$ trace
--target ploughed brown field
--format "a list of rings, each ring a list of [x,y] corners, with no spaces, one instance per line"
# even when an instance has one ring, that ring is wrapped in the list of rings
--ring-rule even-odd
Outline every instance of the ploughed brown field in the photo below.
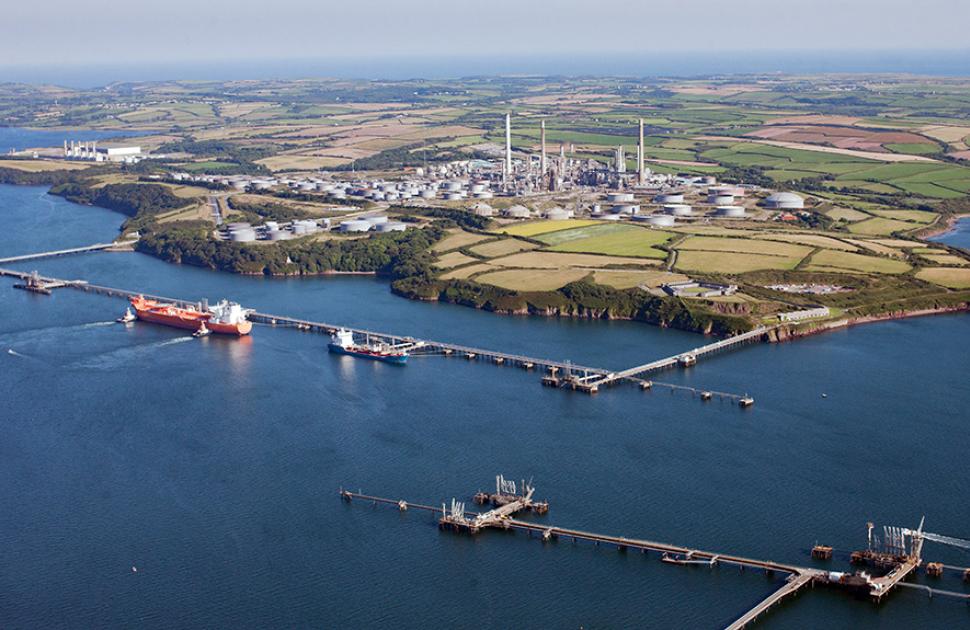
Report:
[[[901,131],[877,131],[854,127],[848,127],[817,125],[779,125],[775,124],[746,134],[747,136],[780,141],[830,145],[838,148],[882,152],[886,151],[884,144],[899,144],[932,143],[927,138],[913,133]]]

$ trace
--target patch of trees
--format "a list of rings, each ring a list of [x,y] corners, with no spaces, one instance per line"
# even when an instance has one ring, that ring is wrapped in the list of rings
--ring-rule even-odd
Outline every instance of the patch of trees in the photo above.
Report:
[[[167,261],[245,274],[280,275],[310,275],[336,271],[351,272],[373,272],[395,279],[407,277],[427,278],[431,276],[431,246],[445,234],[441,228],[434,226],[419,230],[374,235],[363,239],[342,239],[322,241],[294,241],[262,244],[221,241],[208,238],[210,225],[204,222],[174,222],[148,228],[137,245],[139,250]]]
[[[765,169],[760,167],[752,166],[743,167],[739,166],[732,166],[723,173],[718,176],[720,180],[727,183],[740,184],[749,184],[769,188],[773,187],[776,183],[772,179],[765,174]]]
[[[174,195],[168,187],[158,184],[109,184],[97,188],[77,183],[68,183],[53,187],[49,193],[64,197],[72,202],[88,205],[94,205],[120,212],[130,217],[143,213],[155,214],[184,207],[189,201]]]
[[[189,153],[193,155],[209,157],[216,160],[235,164],[237,172],[252,174],[260,174],[269,172],[264,166],[254,163],[258,160],[274,155],[274,148],[263,146],[246,146],[223,140],[211,140],[199,141],[187,139],[162,145],[157,152],[162,153]]]

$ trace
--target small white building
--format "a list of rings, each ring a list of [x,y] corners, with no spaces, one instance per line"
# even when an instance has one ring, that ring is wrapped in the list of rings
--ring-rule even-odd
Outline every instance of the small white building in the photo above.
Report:
[[[783,313],[778,315],[780,321],[785,322],[793,322],[830,316],[830,309],[827,307],[819,307],[815,308]]]

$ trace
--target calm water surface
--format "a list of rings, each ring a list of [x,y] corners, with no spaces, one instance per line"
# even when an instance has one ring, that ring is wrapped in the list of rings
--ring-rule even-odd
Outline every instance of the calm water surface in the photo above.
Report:
[[[415,358],[404,368],[329,356],[322,336],[258,326],[251,339],[192,339],[177,330],[141,324],[125,327],[111,323],[125,306],[118,300],[62,290],[47,298],[9,289],[10,280],[0,280],[0,506],[0,627],[461,627],[516,628],[723,627],[780,584],[749,571],[671,567],[650,556],[490,532],[473,539],[439,533],[429,515],[338,501],[339,486],[427,503],[469,496],[497,474],[532,477],[552,507],[544,522],[808,565],[815,541],[835,545],[839,556],[827,566],[844,571],[848,552],[865,544],[865,521],[912,526],[925,514],[930,531],[970,538],[966,477],[970,317],[955,315],[870,325],[788,344],[751,346],[659,379],[755,395],[758,403],[750,410],[679,394],[619,387],[591,397],[541,388],[535,373],[445,358]],[[638,324],[500,317],[460,307],[410,302],[390,295],[385,283],[367,278],[280,280],[239,277],[166,264],[142,255],[101,253],[26,263],[19,268],[181,297],[228,296],[264,310],[619,368],[694,347],[702,337]],[[962,604],[903,590],[880,607],[820,588],[781,606],[762,622],[767,628],[949,628],[970,626],[970,611]],[[121,216],[48,199],[37,189],[0,187],[1,255],[102,241],[115,235]],[[926,556],[967,567],[970,555],[927,543]],[[952,575],[933,584],[965,591]]]

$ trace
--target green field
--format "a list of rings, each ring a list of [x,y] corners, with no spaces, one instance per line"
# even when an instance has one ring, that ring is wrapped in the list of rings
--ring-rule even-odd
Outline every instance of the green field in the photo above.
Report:
[[[895,274],[904,273],[910,270],[910,266],[904,262],[888,258],[869,256],[847,252],[828,250],[821,250],[813,255],[805,269],[812,271],[836,271],[866,273]]]
[[[940,267],[923,269],[916,274],[917,278],[952,289],[965,289],[970,288],[970,269],[964,268],[954,268]]]
[[[702,236],[694,236],[685,240],[676,247],[679,251],[696,250],[745,253],[770,255],[802,259],[812,251],[811,247],[795,244],[770,240],[754,239],[725,238]]]
[[[542,239],[552,245],[547,249],[558,252],[587,253],[623,256],[638,256],[661,259],[666,257],[667,253],[655,247],[668,241],[673,237],[673,233],[625,224],[611,224],[570,230],[565,233],[555,233]]]
[[[788,257],[758,254],[749,254],[733,252],[716,252],[696,250],[678,251],[675,268],[682,271],[691,271],[716,274],[737,274],[762,270],[792,270],[801,262],[801,257]]]
[[[501,227],[496,231],[515,236],[532,237],[552,232],[574,228],[600,224],[601,222],[593,220],[577,220],[569,219],[567,220],[547,220],[523,223]]]

